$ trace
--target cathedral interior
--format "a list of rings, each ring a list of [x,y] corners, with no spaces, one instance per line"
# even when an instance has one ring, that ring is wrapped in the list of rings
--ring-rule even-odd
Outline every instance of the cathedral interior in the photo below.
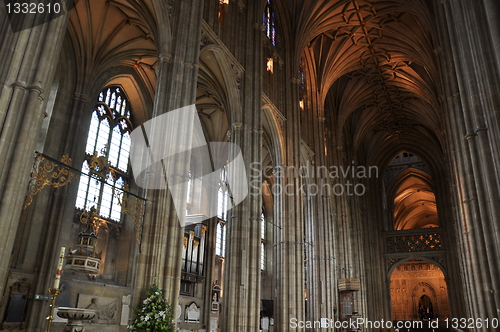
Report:
[[[25,13],[17,1],[0,0],[0,145],[0,331],[47,331],[127,332],[151,285],[156,284],[172,308],[174,329],[181,332],[388,331],[497,331],[500,317],[500,9],[499,0],[57,0]],[[155,148],[175,149],[188,143],[189,149],[159,161],[141,178],[135,167],[139,150],[147,154]],[[76,308],[93,312],[77,323]],[[184,167],[170,168],[168,160],[182,160]],[[206,186],[205,174],[217,179]],[[178,122],[172,114],[183,114]]]

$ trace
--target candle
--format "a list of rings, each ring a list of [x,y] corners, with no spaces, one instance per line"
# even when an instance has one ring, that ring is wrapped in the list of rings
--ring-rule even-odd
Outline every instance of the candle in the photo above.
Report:
[[[64,259],[65,251],[65,247],[61,247],[58,264],[56,275],[53,286],[53,289],[59,289],[60,281]]]

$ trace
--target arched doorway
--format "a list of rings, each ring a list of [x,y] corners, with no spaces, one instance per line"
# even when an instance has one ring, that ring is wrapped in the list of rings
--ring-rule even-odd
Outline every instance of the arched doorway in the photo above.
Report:
[[[413,259],[395,267],[390,277],[390,286],[392,310],[392,320],[428,320],[438,318],[440,321],[449,318],[450,314],[448,298],[448,290],[443,271],[436,265],[430,262],[419,259]]]
[[[426,295],[422,295],[419,300],[418,312],[420,320],[430,320],[434,319],[434,314],[433,305],[432,301],[430,297]]]

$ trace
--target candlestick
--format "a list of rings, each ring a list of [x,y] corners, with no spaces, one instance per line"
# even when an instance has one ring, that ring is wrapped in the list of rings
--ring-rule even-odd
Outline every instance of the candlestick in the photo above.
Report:
[[[65,251],[65,247],[61,247],[59,258],[58,265],[54,282],[53,287],[53,289],[59,289],[60,281],[64,259]]]
[[[46,327],[45,332],[50,332],[51,324],[53,320],[53,318],[55,303],[56,298],[62,291],[59,289],[49,289],[48,291],[50,292],[51,296],[51,300],[49,316],[45,319],[47,319],[47,323]]]

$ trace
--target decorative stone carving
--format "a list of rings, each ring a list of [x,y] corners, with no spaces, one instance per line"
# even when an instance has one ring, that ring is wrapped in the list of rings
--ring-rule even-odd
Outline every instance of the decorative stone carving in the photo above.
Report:
[[[217,331],[218,323],[218,318],[214,317],[211,317],[210,320],[210,332],[215,332]]]
[[[199,323],[200,317],[200,307],[197,306],[195,302],[193,302],[188,306],[186,306],[185,313],[185,321],[188,323]]]
[[[390,235],[386,236],[386,253],[398,253],[422,251],[435,251],[444,249],[441,239],[441,233],[434,230],[425,232],[418,230],[418,232],[412,231],[404,231],[392,232]]]
[[[92,323],[99,324],[113,325],[118,324],[118,319],[119,315],[118,311],[119,300],[114,298],[110,298],[98,296],[85,295],[81,294],[80,293],[78,301],[78,307],[88,309],[94,310],[96,312],[95,317],[91,321]]]
[[[181,322],[182,308],[181,304],[179,302],[177,310],[177,322]]]
[[[129,294],[130,295],[122,296],[122,310],[120,322],[120,325],[126,325],[128,324],[129,316],[129,311],[130,313],[129,307],[131,303],[131,295]]]

